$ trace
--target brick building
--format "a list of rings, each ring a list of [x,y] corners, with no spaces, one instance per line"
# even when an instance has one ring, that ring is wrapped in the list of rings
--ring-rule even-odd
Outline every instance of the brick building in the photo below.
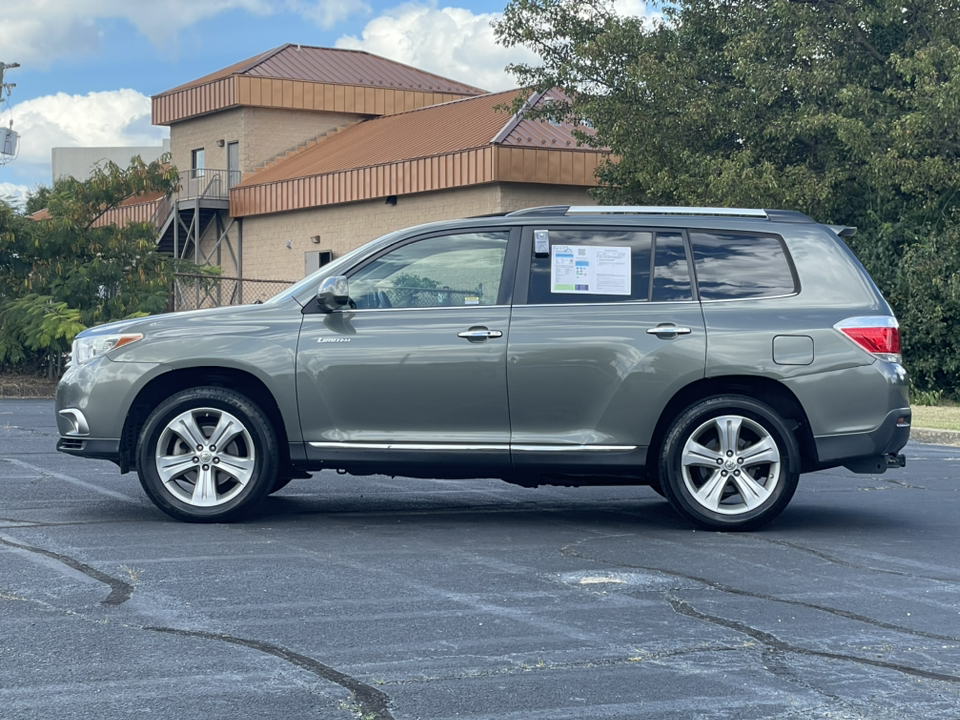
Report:
[[[392,230],[429,221],[509,211],[539,204],[593,204],[586,191],[595,184],[594,171],[607,154],[578,146],[568,125],[531,121],[503,110],[521,91],[492,93],[364,52],[292,45],[286,45],[153,97],[153,124],[169,125],[172,160],[180,171],[181,185],[176,197],[129,204],[113,213],[111,220],[151,217],[158,224],[161,248],[204,264],[220,265],[227,276],[294,281],[329,259]],[[529,97],[528,105],[549,101],[549,94]]]

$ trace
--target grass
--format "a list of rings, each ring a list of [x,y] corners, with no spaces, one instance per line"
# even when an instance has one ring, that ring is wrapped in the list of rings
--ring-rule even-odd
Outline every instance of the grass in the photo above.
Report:
[[[960,406],[954,405],[940,405],[936,406],[912,406],[912,426],[920,428],[925,428],[960,431]]]

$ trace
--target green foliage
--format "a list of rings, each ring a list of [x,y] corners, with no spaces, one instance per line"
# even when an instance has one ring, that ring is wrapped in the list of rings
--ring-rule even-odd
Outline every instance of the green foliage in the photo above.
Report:
[[[779,207],[802,211],[823,222],[858,226],[860,231],[850,244],[891,301],[905,328],[906,359],[921,388],[958,388],[960,307],[955,300],[957,231],[960,206],[960,2],[955,0],[906,3],[889,0],[686,0],[662,4],[663,18],[653,21],[615,15],[612,0],[511,0],[494,30],[502,45],[532,48],[541,62],[510,67],[523,85],[539,90],[560,87],[570,98],[529,114],[590,123],[579,136],[584,145],[612,148],[615,159],[600,167],[597,197],[602,203]]]
[[[395,306],[402,307],[431,306],[436,304],[435,298],[437,294],[425,292],[442,287],[439,282],[430,278],[411,273],[400,273],[390,278],[391,286],[389,293],[392,302]]]
[[[25,213],[29,215],[46,208],[49,203],[50,196],[52,193],[52,188],[42,184],[27,193],[27,197],[25,209]]]
[[[196,266],[156,252],[156,229],[149,223],[130,223],[122,227],[99,222],[103,214],[133,196],[153,192],[171,192],[177,180],[176,171],[159,161],[147,164],[135,157],[127,170],[110,163],[100,166],[85,183],[71,178],[58,180],[45,197],[49,217],[35,222],[8,205],[0,203],[0,365],[36,367],[46,355],[66,351],[77,333],[92,325],[133,316],[166,311],[174,269],[197,273]]]
[[[956,226],[942,233],[922,238],[904,250],[898,287],[890,300],[900,309],[898,315],[903,330],[904,354],[911,372],[911,379],[916,390],[929,392],[938,390],[960,398],[960,227]]]

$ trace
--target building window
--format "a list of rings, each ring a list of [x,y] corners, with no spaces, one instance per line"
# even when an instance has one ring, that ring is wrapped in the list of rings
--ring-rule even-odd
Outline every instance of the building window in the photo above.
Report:
[[[192,165],[191,163],[192,175],[195,177],[203,177],[205,166],[205,150],[201,148],[192,151]]]

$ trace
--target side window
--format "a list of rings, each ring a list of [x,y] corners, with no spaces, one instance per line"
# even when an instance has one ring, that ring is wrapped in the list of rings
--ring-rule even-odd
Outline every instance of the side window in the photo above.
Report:
[[[752,298],[788,295],[797,292],[796,282],[781,239],[774,236],[750,235],[717,231],[691,231],[689,234],[693,249],[698,288],[702,300]]]
[[[658,302],[693,300],[689,265],[682,234],[675,232],[658,232],[656,237],[652,301]]]
[[[428,238],[404,245],[376,259],[349,277],[351,298],[360,309],[390,308],[420,308],[480,305],[493,305],[497,302],[509,236],[508,232],[470,233]]]
[[[549,256],[532,257],[527,303],[534,304],[609,303],[647,300],[649,293],[652,233],[647,231],[622,230],[614,228],[580,229],[545,229],[535,228],[534,233],[549,233]]]

